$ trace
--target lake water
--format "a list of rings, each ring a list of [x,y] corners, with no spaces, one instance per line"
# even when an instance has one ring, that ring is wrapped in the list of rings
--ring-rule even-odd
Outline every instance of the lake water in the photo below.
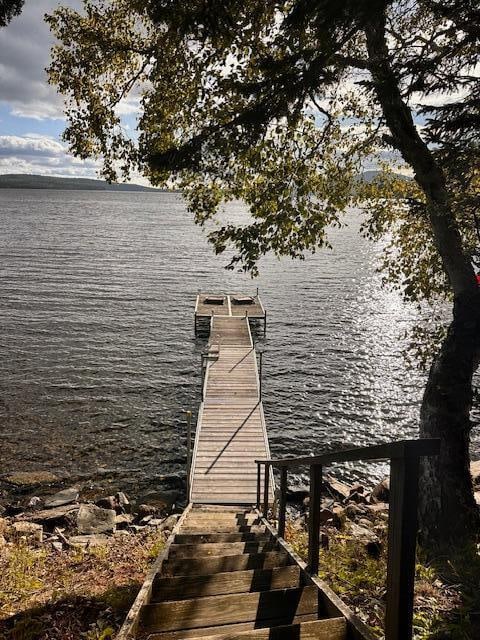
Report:
[[[0,282],[0,408],[1,430],[0,471],[50,469],[75,481],[79,479],[141,495],[155,489],[177,489],[185,469],[185,409],[196,411],[199,402],[200,356],[204,343],[193,336],[193,311],[197,289],[254,293],[257,285],[269,316],[263,359],[263,398],[272,453],[276,455],[320,452],[349,444],[358,445],[416,436],[424,375],[407,367],[403,355],[408,342],[405,332],[419,319],[415,307],[404,304],[398,294],[383,290],[374,268],[381,248],[358,237],[359,215],[352,212],[347,228],[331,231],[332,250],[323,250],[303,261],[263,259],[258,280],[222,269],[228,258],[214,255],[200,229],[195,226],[178,194],[1,190]],[[364,477],[365,469],[357,464],[333,470],[343,478]],[[245,217],[241,204],[231,205],[225,215],[240,222]],[[382,465],[368,471],[378,477],[386,471]],[[479,451],[478,433],[474,448]]]

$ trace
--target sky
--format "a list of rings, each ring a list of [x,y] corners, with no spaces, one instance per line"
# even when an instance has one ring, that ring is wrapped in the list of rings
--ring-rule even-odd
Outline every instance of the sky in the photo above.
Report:
[[[98,162],[91,160],[84,161],[73,157],[60,138],[66,124],[63,115],[61,98],[53,87],[48,85],[45,69],[49,63],[53,38],[43,18],[44,14],[50,12],[60,4],[78,9],[82,6],[81,0],[26,0],[21,16],[13,19],[7,27],[0,29],[0,173],[33,173],[45,175],[88,177],[97,177]],[[124,126],[133,130],[135,126],[135,104],[125,104],[123,119]],[[447,101],[444,95],[428,97],[430,103],[441,103]],[[134,182],[147,183],[139,176],[135,176]],[[421,103],[421,95],[416,98]],[[421,125],[421,121],[417,119],[417,125]]]
[[[80,9],[81,0],[26,0],[22,14],[14,19],[7,27],[0,29],[0,174],[11,173],[24,173],[61,176],[97,177],[97,163],[92,160],[85,161],[73,158],[60,138],[66,124],[63,115],[61,97],[57,95],[55,88],[48,85],[45,69],[48,65],[53,38],[43,18],[44,14],[50,12],[60,4]],[[145,182],[136,178],[134,182]]]

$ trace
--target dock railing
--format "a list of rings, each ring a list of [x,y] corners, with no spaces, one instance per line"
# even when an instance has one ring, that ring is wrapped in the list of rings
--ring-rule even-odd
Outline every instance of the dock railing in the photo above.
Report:
[[[308,570],[311,576],[318,574],[320,547],[320,519],[323,467],[331,464],[364,460],[390,459],[390,484],[387,565],[387,581],[385,623],[385,640],[412,640],[412,630],[416,545],[418,530],[418,483],[420,458],[439,454],[440,442],[436,439],[418,439],[401,441],[328,453],[317,456],[262,460],[257,460],[257,509],[263,509],[263,518],[268,519],[269,485],[272,467],[280,470],[280,483],[278,517],[278,536],[284,539],[286,516],[287,478],[289,468],[308,466],[310,478],[308,530]],[[261,494],[261,470],[264,466],[264,484],[263,501]]]

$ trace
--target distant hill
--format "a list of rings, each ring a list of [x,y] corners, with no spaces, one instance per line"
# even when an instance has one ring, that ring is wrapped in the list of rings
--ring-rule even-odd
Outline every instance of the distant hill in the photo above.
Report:
[[[139,192],[152,191],[159,191],[161,190],[136,184],[110,184],[104,181],[100,180],[80,178],[67,178],[25,174],[4,174],[0,176],[0,188],[29,189],[82,190],[115,191],[135,191]]]
[[[369,183],[373,182],[380,173],[379,171],[375,170],[370,170],[362,173],[360,177],[365,182]],[[411,177],[403,175],[404,174],[396,174],[398,178],[402,178],[407,181],[411,181],[412,179]]]

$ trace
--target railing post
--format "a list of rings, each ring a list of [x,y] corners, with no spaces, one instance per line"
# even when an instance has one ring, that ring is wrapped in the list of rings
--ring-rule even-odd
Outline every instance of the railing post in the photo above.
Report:
[[[413,609],[416,543],[418,527],[418,519],[417,515],[418,497],[419,457],[414,455],[391,459],[390,482],[387,573],[386,617],[385,622],[385,640],[412,640]]]
[[[201,355],[201,399],[202,403],[204,399],[204,361],[205,355],[203,352]]]
[[[278,527],[278,533],[279,537],[284,538],[285,534],[286,512],[286,503],[287,481],[287,477],[288,469],[286,466],[282,466],[280,470],[280,499],[279,504]]]
[[[191,454],[192,456],[191,447],[191,422],[192,414],[191,410],[186,412],[187,424],[187,476],[186,480],[187,498],[190,502],[190,481],[191,459]]]
[[[309,504],[308,533],[308,567],[311,575],[318,574],[319,564],[320,536],[320,520],[321,498],[322,472],[322,466],[317,464],[310,466],[310,481]]]
[[[268,516],[269,496],[269,489],[270,469],[270,465],[267,463],[265,463],[264,491],[263,510],[263,516],[266,520]]]
[[[258,510],[260,509],[261,497],[261,465],[258,461],[257,464],[257,500],[256,505]]]
[[[259,365],[259,398],[261,401],[262,397],[262,380],[263,360],[263,351],[259,351],[260,362]]]

